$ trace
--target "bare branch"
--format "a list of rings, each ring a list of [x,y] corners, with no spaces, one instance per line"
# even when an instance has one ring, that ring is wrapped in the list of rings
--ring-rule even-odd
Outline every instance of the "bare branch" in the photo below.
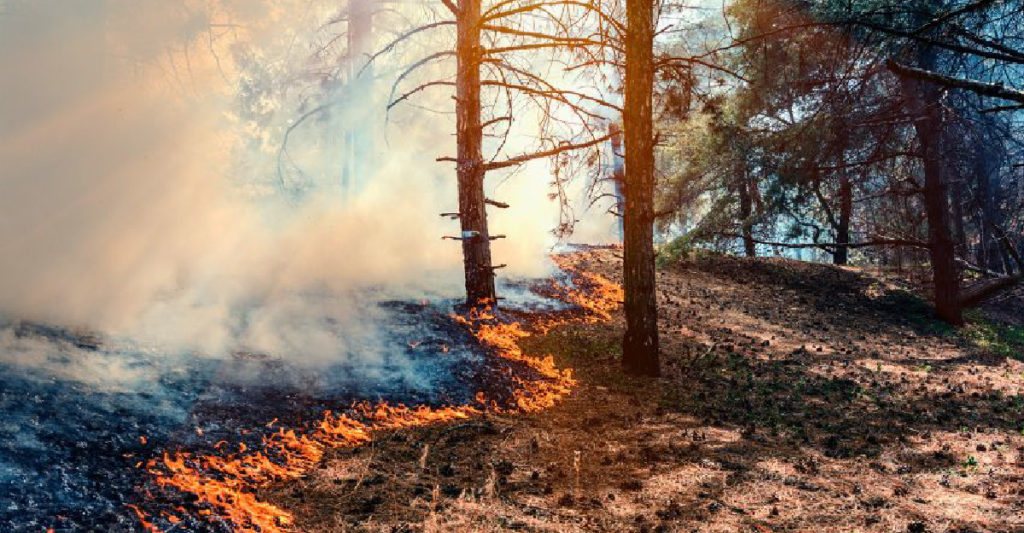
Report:
[[[517,90],[533,95],[550,98],[556,100],[593,118],[600,119],[606,118],[601,115],[579,107],[566,99],[565,95],[573,96],[584,100],[591,101],[621,112],[621,108],[593,97],[586,95],[570,91],[537,89],[528,86],[501,82],[494,80],[484,80],[481,85],[501,87]]]
[[[300,117],[286,129],[283,136],[281,145],[278,150],[277,159],[277,169],[278,179],[282,187],[284,187],[284,181],[283,160],[288,151],[288,144],[292,133],[307,120],[315,115],[327,112],[335,103],[328,103],[309,110]]]
[[[522,13],[539,10],[547,7],[562,6],[574,6],[583,8],[596,15],[604,21],[616,29],[621,35],[625,35],[626,29],[623,24],[600,9],[594,3],[584,2],[576,0],[549,0],[526,5],[502,11],[498,10],[512,2],[502,2],[497,6],[493,7],[482,17],[481,22],[485,24],[492,21]]]
[[[976,0],[976,1],[965,5],[958,9],[956,9],[936,18],[917,29],[914,33],[921,33],[946,22],[961,15],[984,8],[998,0]]]
[[[388,100],[390,102],[394,101],[394,97],[398,87],[404,79],[416,70],[434,60],[445,57],[454,56],[456,52],[450,51],[441,51],[427,56],[415,62],[403,71],[396,79],[392,85]]]
[[[457,6],[450,0],[441,0],[442,3],[449,9],[451,13],[457,16],[459,14],[459,10]]]
[[[447,25],[455,25],[457,21],[451,20],[445,20],[424,25],[405,32],[394,39],[382,48],[370,56],[367,61],[359,71],[358,75],[360,75],[380,56],[393,50],[401,42],[421,32]]]
[[[691,65],[699,65],[715,71],[724,73],[746,83],[750,83],[750,80],[737,72],[722,66],[694,57],[665,57],[656,62],[655,68],[659,70],[666,65],[671,65],[675,63],[683,63]]]
[[[445,81],[432,81],[420,85],[409,91],[390,101],[387,106],[387,110],[391,110],[395,106],[405,100],[417,93],[428,88],[436,86],[455,86],[455,82]]]
[[[924,37],[913,33],[863,20],[852,20],[854,21],[839,22],[840,25],[844,24],[864,27],[868,29],[904,38],[911,39],[953,51],[1011,63],[1024,64],[1024,56],[983,50],[928,37]]]
[[[533,32],[501,26],[485,24],[482,29],[499,33],[510,35],[540,39],[560,44],[566,47],[585,47],[589,46],[606,47],[622,52],[622,48],[614,43],[609,41],[604,41],[585,38],[570,37],[566,37],[537,32]],[[484,53],[489,52],[485,48]]]
[[[974,92],[981,95],[1024,103],[1024,91],[1008,88],[1001,84],[996,84],[973,80],[952,77],[921,69],[901,65],[893,61],[887,61],[887,67],[898,75],[914,78],[943,86],[967,90]]]
[[[489,163],[485,165],[485,170],[490,171],[519,165],[529,161],[553,156],[564,152],[587,148],[601,143],[608,140],[616,134],[609,134],[581,143],[574,144],[570,143],[564,143],[553,149],[513,157],[503,161]]]
[[[514,117],[508,116],[503,116],[501,117],[497,117],[484,122],[481,126],[482,129],[485,129],[495,124],[506,121],[512,121]]]

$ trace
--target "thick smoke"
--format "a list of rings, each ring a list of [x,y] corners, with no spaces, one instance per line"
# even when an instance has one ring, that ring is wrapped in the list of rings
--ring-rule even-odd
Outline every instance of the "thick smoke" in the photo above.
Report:
[[[113,338],[129,338],[167,352],[225,355],[244,350],[315,364],[360,356],[365,364],[380,356],[377,302],[385,299],[454,298],[461,294],[460,247],[439,237],[457,232],[457,224],[437,216],[456,207],[454,171],[433,158],[454,153],[452,118],[412,108],[396,111],[385,127],[381,89],[316,114],[293,129],[287,151],[280,151],[283,133],[302,115],[302,89],[271,88],[312,59],[318,42],[309,38],[335,14],[336,6],[297,0],[226,2],[146,2],[116,0],[0,2],[0,288],[0,314],[10,321],[27,320],[98,331]],[[496,193],[514,206],[494,219],[495,232],[511,236],[494,250],[499,263],[510,263],[512,275],[544,275],[558,206],[544,200],[550,179],[539,164],[497,187]],[[353,122],[379,128],[376,158],[362,167],[357,186],[346,199],[340,192],[339,132]],[[7,334],[4,361],[26,364],[30,350],[12,348]],[[434,108],[450,108],[446,94]]]

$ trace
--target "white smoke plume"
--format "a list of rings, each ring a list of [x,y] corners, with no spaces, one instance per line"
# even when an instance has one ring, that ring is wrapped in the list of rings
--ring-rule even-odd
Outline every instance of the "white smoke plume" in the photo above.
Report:
[[[357,352],[375,359],[375,301],[386,298],[454,298],[461,295],[461,249],[439,237],[457,232],[457,224],[437,216],[456,207],[454,170],[433,158],[454,153],[452,118],[413,107],[396,110],[384,130],[383,94],[362,95],[356,105],[336,105],[295,128],[286,152],[279,152],[283,131],[303,114],[300,103],[317,84],[283,86],[285,76],[310,71],[322,39],[337,8],[334,3],[301,0],[136,2],[127,0],[0,0],[0,314],[9,321],[28,320],[93,330],[173,350],[223,356],[241,348],[307,363],[336,362]],[[512,275],[544,275],[559,205],[545,200],[550,178],[539,163],[499,186],[497,193],[514,208],[493,218],[494,232],[510,234],[494,251],[497,262],[510,263]],[[340,193],[339,131],[352,122],[380,125],[378,155],[358,178],[359,188],[345,200]],[[5,361],[23,363],[26,358],[0,346]],[[448,110],[451,101],[443,94],[434,107]]]

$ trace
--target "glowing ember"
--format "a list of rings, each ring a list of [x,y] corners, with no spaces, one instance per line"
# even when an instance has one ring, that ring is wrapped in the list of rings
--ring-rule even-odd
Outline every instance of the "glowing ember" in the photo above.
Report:
[[[558,369],[552,356],[536,357],[523,353],[517,341],[535,333],[575,321],[592,322],[609,320],[622,299],[621,288],[600,276],[580,271],[563,256],[554,260],[570,277],[572,285],[553,281],[553,296],[580,307],[580,311],[531,315],[527,324],[504,320],[489,305],[473,309],[465,315],[452,315],[453,320],[467,327],[478,340],[496,356],[523,364],[537,373],[540,379],[526,379],[513,375],[515,407],[503,407],[482,392],[476,393],[476,404],[440,407],[391,405],[385,402],[356,404],[346,413],[324,412],[322,420],[303,431],[281,429],[265,437],[259,449],[248,449],[243,442],[236,447],[221,441],[214,447],[219,454],[201,455],[179,452],[148,461],[144,466],[160,487],[191,495],[197,514],[207,519],[225,522],[237,531],[285,532],[290,530],[293,520],[289,512],[255,498],[254,490],[269,484],[299,477],[314,467],[328,449],[360,446],[371,441],[373,432],[417,427],[472,417],[486,412],[499,413],[531,412],[549,408],[570,392],[575,384],[571,369]],[[166,510],[152,514],[132,506],[145,530],[160,531],[154,524],[159,518],[174,526],[189,512],[179,506],[174,514]]]

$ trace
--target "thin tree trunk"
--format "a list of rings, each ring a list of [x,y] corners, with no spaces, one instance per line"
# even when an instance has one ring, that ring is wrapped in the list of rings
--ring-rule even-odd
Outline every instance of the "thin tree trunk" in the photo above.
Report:
[[[462,0],[459,4],[460,12],[457,18],[457,43],[456,110],[457,132],[457,169],[465,280],[468,305],[494,304],[496,300],[484,190],[483,186],[484,172],[482,149],[481,98],[480,94],[481,80],[480,72],[481,62],[480,30],[481,0]]]
[[[372,81],[374,77],[373,64],[365,64],[372,47],[373,7],[371,0],[350,0],[348,8],[347,42],[348,48],[348,78],[343,94],[348,106],[354,107],[356,102],[366,97],[372,90]],[[370,158],[373,151],[372,140],[372,129],[366,124],[354,122],[345,126],[345,141],[342,164],[342,196],[347,199],[359,189],[358,179],[372,163]]]
[[[986,151],[980,146],[975,156],[975,168],[977,187],[976,191],[978,204],[980,208],[978,227],[979,237],[978,264],[984,268],[992,270],[999,268],[1000,260],[997,249],[993,247],[993,239],[990,227],[996,216],[991,187],[991,171],[992,167]]]
[[[660,373],[659,363],[653,232],[654,209],[653,204],[654,169],[653,122],[652,106],[654,69],[653,56],[654,12],[652,0],[626,0],[627,20],[625,82],[624,129],[625,152],[624,271],[626,330],[623,341],[623,368],[628,374],[656,376]]]
[[[839,214],[838,225],[836,229],[836,242],[840,244],[835,250],[833,256],[834,264],[839,265],[844,265],[848,264],[849,258],[849,247],[844,245],[850,243],[850,233],[853,203],[852,202],[853,188],[847,172],[845,170],[841,171],[839,186]]]
[[[990,260],[990,256],[988,246],[989,234],[984,213],[983,214],[984,207],[982,207],[977,214],[975,218],[975,223],[978,229],[978,240],[977,247],[975,251],[975,261],[977,265],[984,269],[991,270],[995,270],[993,265]]]
[[[839,177],[838,198],[839,207],[838,212],[838,217],[835,221],[836,241],[840,245],[833,251],[833,264],[838,265],[847,265],[849,260],[849,247],[845,245],[850,243],[850,232],[852,212],[852,202],[853,188],[849,175],[849,171],[846,167],[846,150],[849,143],[849,132],[844,120],[840,120],[838,124],[837,149],[837,157]],[[833,113],[838,117],[843,116],[843,111],[833,108]]]
[[[952,183],[949,189],[953,221],[953,231],[955,247],[963,255],[967,256],[967,242],[963,208],[963,188],[962,181],[958,179]]]
[[[975,257],[975,261],[982,269],[993,270],[993,266],[989,260],[989,255],[987,243],[989,238],[983,214],[978,214],[976,218],[976,224],[978,228],[978,242]]]
[[[609,134],[615,135],[610,138],[612,166],[612,177],[614,188],[617,215],[617,225],[619,241],[624,241],[624,224],[622,215],[625,209],[625,202],[623,193],[624,171],[625,166],[622,147],[623,140],[619,124],[612,121],[609,125]]]
[[[753,236],[753,209],[752,186],[748,168],[745,163],[741,163],[738,175],[737,190],[740,204],[739,215],[744,244],[744,249],[746,257],[756,257],[756,246]]]

